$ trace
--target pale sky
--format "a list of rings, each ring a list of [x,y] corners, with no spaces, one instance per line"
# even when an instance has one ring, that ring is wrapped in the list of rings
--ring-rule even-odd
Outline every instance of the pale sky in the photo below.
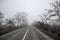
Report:
[[[35,20],[39,20],[39,15],[42,13],[44,13],[44,9],[46,9],[50,7],[49,3],[51,3],[55,1],[56,0],[0,0],[0,11],[2,11],[5,15],[6,18],[13,17],[13,15],[17,13],[18,12],[22,11],[26,12],[29,16],[28,17],[28,21],[31,22]]]

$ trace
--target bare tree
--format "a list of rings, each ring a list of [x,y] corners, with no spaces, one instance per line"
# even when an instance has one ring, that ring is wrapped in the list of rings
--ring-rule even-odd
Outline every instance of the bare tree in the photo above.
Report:
[[[53,8],[52,12],[54,12],[56,13],[54,14],[59,16],[59,21],[60,19],[60,2],[56,1],[55,3],[51,3],[51,4],[53,7],[51,8]]]
[[[54,24],[54,27],[56,30],[55,23],[56,25],[55,21],[59,21],[58,20],[51,20],[50,18],[57,16],[59,17],[59,20],[60,22],[60,13],[59,15],[60,11],[60,2],[56,1],[55,3],[51,3],[52,6],[53,7],[47,10],[48,15],[47,16],[48,16],[50,17],[46,18],[46,15],[45,15],[44,15],[46,19],[44,20],[47,20],[48,20]],[[44,21],[46,22],[48,21]],[[51,13],[52,13],[53,14],[51,14]],[[49,14],[50,14],[50,15],[49,15]]]
[[[45,11],[46,9],[48,14],[47,13],[47,16],[45,12],[42,16],[40,16],[43,22],[44,22],[45,19],[46,24],[48,19],[51,23],[51,20],[50,18],[56,16],[56,14],[59,18],[60,21],[60,13],[59,15],[60,11],[60,2],[56,1],[55,3],[51,3],[52,6],[54,6],[50,9],[47,10],[46,8]],[[54,23],[54,26],[55,24],[53,20],[52,23]],[[53,14],[50,13],[55,13]],[[55,26],[54,27],[56,30]],[[49,16],[49,14],[50,14],[50,15]],[[50,17],[47,17],[48,16]],[[58,20],[57,19],[57,21],[58,21]],[[49,28],[48,27],[48,29],[49,29]]]
[[[47,24],[48,17],[47,19],[48,14],[44,13],[41,15],[40,16],[40,17],[42,21],[42,23],[46,23]]]
[[[59,20],[56,21],[60,21],[60,6],[60,2],[56,1],[57,2],[51,3],[52,7],[52,9],[49,9],[53,12],[50,12],[55,14],[49,16],[49,19],[51,17],[58,16],[59,18]]]
[[[8,26],[10,28],[14,26],[15,24],[13,20],[11,19],[7,19],[5,20],[6,22],[6,26]]]
[[[1,11],[0,14],[0,25],[1,27],[2,23],[4,17],[4,15]]]
[[[16,14],[15,17],[15,19],[18,27],[19,26],[25,24],[26,24],[27,20],[27,14],[24,12],[20,12]]]

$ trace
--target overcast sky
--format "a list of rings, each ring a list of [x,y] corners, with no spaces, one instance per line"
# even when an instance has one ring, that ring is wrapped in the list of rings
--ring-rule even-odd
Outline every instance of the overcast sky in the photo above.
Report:
[[[54,2],[56,0],[0,0],[0,11],[4,13],[6,18],[13,17],[13,15],[17,13],[18,12],[22,11],[26,12],[29,16],[28,17],[28,21],[31,22],[35,20],[39,20],[39,14],[44,13],[44,9],[50,8],[49,7],[50,5],[48,4]]]

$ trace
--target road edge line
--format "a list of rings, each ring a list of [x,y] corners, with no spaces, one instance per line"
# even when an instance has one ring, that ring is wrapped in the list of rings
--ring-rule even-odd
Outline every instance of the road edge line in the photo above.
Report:
[[[45,36],[43,37],[46,37],[50,39],[55,40],[46,35],[42,32],[38,30],[38,29],[34,27],[34,29],[43,35]]]

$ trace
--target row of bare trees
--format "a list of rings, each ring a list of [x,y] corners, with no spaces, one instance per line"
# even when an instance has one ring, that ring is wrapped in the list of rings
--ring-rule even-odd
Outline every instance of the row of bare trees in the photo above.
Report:
[[[20,27],[25,25],[26,27],[27,23],[27,14],[24,12],[19,12],[14,15],[13,14],[13,18],[7,18],[9,19],[5,18],[4,17],[4,13],[0,12],[0,28],[5,27],[5,26],[10,28],[11,27],[15,27],[16,26]]]
[[[4,15],[1,11],[0,14],[0,26],[2,26],[3,19],[4,17]]]
[[[44,9],[48,12],[46,12],[41,15],[40,16],[42,20],[42,23],[50,25],[55,25],[52,27],[47,27],[50,28],[57,30],[54,28],[58,28],[56,27],[59,26],[60,26],[59,23],[60,25],[60,2],[57,1],[54,3],[49,4],[52,5],[52,8],[48,9]],[[60,27],[58,27],[59,29]],[[54,18],[55,18],[55,19],[54,20]],[[58,31],[59,31],[59,30],[58,29]]]

